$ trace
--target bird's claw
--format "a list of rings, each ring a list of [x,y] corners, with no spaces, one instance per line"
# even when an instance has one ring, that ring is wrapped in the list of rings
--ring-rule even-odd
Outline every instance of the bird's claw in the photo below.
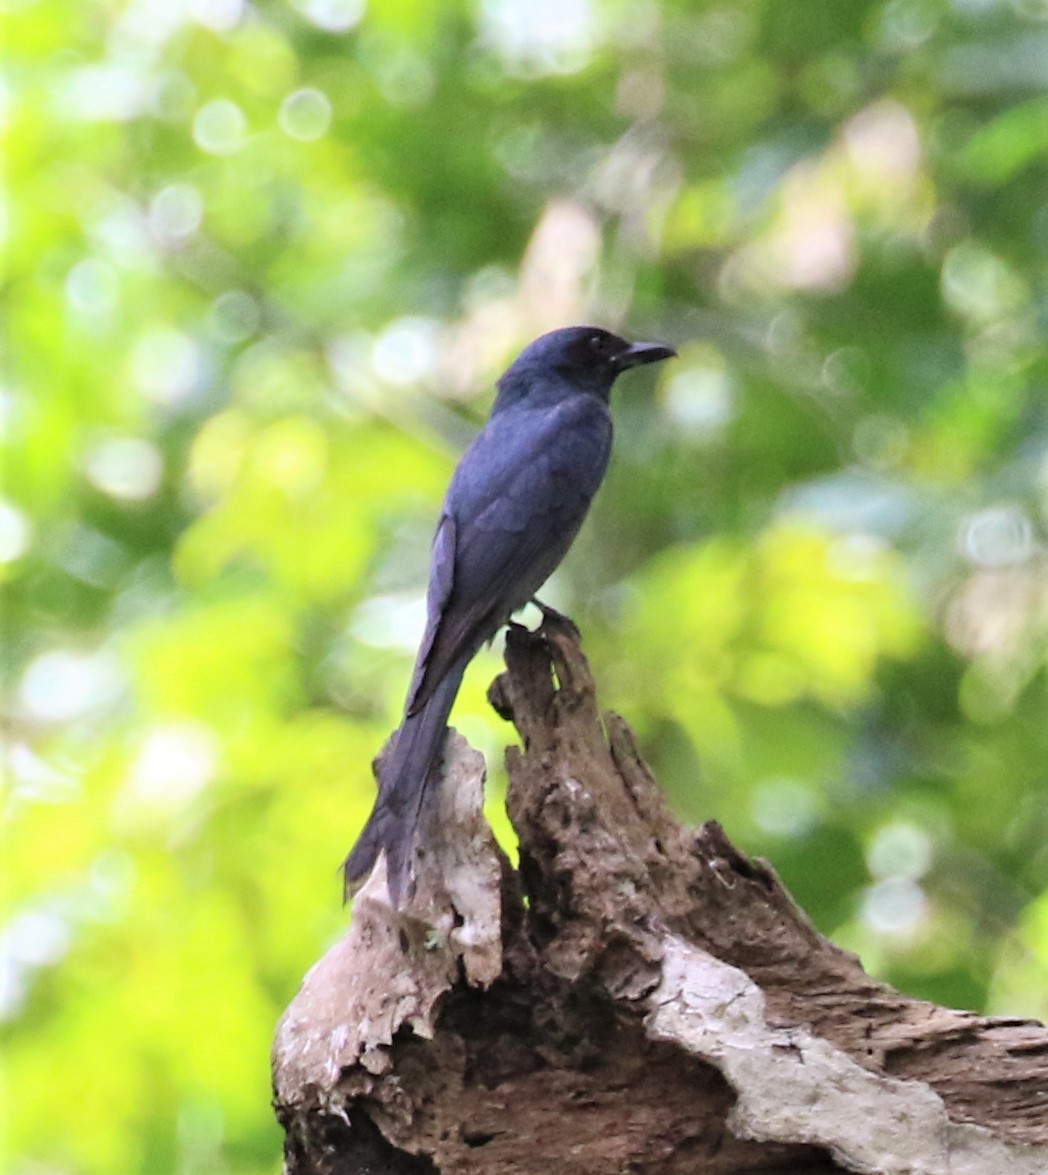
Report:
[[[529,601],[540,610],[543,618],[543,626],[550,624],[563,626],[568,629],[578,643],[582,641],[581,633],[577,626],[571,618],[555,609],[545,604],[535,596]]]

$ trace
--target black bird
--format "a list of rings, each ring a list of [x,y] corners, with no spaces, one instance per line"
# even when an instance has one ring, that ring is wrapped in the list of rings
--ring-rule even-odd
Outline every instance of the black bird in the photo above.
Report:
[[[427,600],[427,625],[417,656],[402,723],[379,769],[379,792],[371,816],[343,866],[347,897],[385,851],[390,898],[396,907],[410,886],[415,843],[422,810],[436,792],[447,720],[467,664],[513,613],[528,603],[563,558],[580,527],[607,468],[613,438],[608,400],[614,381],[625,369],[674,357],[674,349],[657,343],[630,343],[598,327],[570,327],[547,333],[528,346],[498,381],[498,393],[487,424],[467,450],[453,475],[433,542]]]

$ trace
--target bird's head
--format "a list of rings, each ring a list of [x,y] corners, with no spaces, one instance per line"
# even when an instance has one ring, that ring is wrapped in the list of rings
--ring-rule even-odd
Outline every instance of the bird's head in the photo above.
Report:
[[[543,380],[569,385],[571,389],[597,395],[606,400],[617,376],[632,367],[664,360],[677,354],[671,347],[655,343],[630,343],[608,331],[593,326],[575,326],[555,330],[540,337],[526,347],[499,381],[500,392],[512,399],[531,394]]]

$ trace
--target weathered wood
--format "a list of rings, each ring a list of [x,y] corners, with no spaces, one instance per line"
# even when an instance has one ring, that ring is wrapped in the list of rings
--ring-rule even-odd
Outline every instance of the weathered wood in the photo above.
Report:
[[[492,687],[492,702],[516,724],[524,746],[507,751],[510,816],[521,841],[519,872],[501,856],[481,816],[483,762],[456,734],[449,737],[444,788],[411,906],[398,914],[385,902],[381,867],[357,897],[350,931],[311,971],[281,1023],[273,1053],[277,1112],[287,1132],[287,1175],[380,1171],[621,1173],[626,1172],[917,1172],[950,1175],[1043,1175],[1048,1169],[1048,1031],[1037,1022],[989,1019],[909,999],[866,976],[857,959],[820,937],[765,863],[744,857],[716,824],[684,830],[669,813],[623,719],[599,713],[593,681],[572,628],[549,617],[536,635],[514,626],[507,639],[507,671]]]

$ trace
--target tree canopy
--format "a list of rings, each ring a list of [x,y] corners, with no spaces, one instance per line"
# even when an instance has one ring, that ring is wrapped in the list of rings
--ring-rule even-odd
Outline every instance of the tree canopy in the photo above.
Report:
[[[85,1175],[276,1171],[279,1134],[269,1112],[268,1051],[274,1022],[309,965],[345,924],[336,870],[372,804],[371,760],[397,722],[421,625],[429,538],[452,466],[490,406],[492,382],[529,338],[553,326],[589,321],[677,346],[681,358],[615,389],[616,454],[591,518],[546,597],[577,620],[606,705],[624,713],[679,814],[720,820],[736,843],[769,859],[820,929],[909,995],[1000,1014],[1048,1016],[1048,559],[1048,8],[1037,0],[725,0],[260,0],[7,0],[3,461],[0,519],[5,735],[5,941],[2,991],[11,1170]],[[452,720],[488,757],[491,820],[511,847],[499,801],[501,748],[512,733],[484,701],[498,648],[471,667]]]

